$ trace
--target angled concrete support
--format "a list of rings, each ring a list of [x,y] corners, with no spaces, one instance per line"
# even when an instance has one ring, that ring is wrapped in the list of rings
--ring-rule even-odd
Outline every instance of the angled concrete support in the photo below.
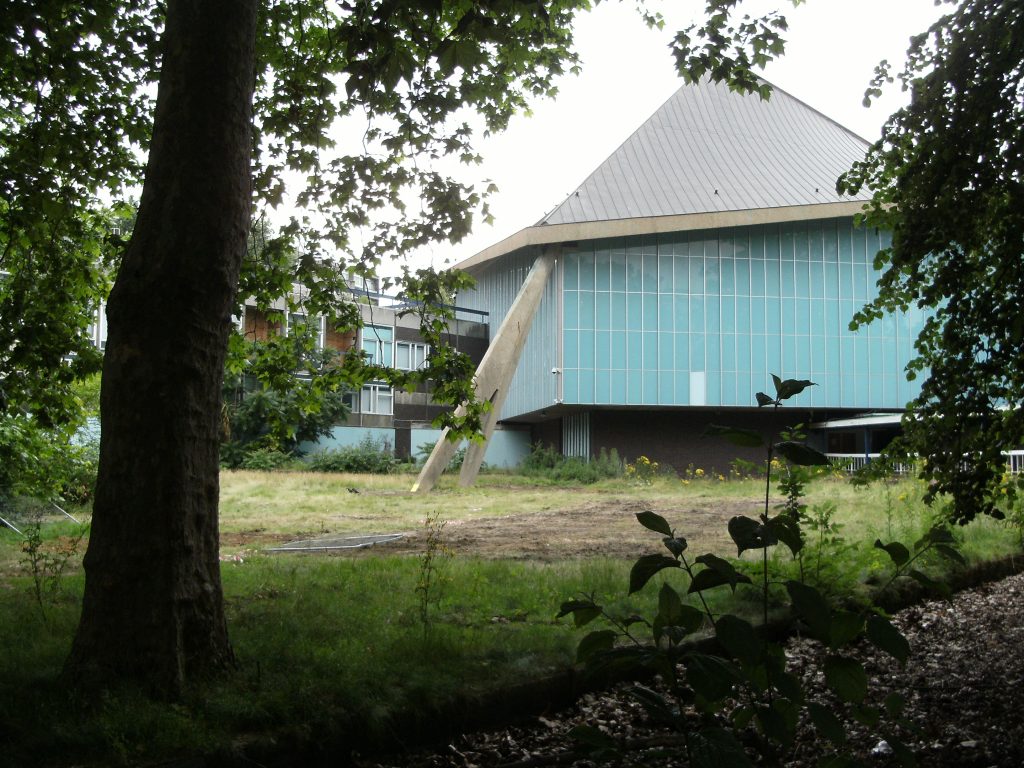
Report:
[[[538,257],[505,318],[478,367],[475,377],[475,391],[478,399],[490,401],[492,408],[482,417],[483,442],[471,441],[460,474],[460,485],[468,486],[473,484],[481,466],[488,441],[492,435],[546,286],[557,257],[557,249],[548,248]],[[425,492],[431,490],[462,442],[447,440],[449,431],[446,427],[412,488],[412,492]]]

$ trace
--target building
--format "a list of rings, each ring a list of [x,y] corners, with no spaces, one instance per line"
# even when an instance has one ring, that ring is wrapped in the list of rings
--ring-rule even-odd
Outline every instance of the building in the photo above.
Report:
[[[851,453],[876,449],[891,436],[893,418],[918,391],[903,375],[925,315],[918,311],[887,317],[855,332],[847,327],[856,310],[876,295],[874,255],[889,242],[887,233],[855,226],[854,218],[869,196],[845,197],[836,193],[836,179],[865,153],[867,142],[777,87],[769,102],[731,92],[722,84],[684,85],[566,199],[540,221],[458,265],[477,279],[476,289],[459,295],[459,305],[487,312],[493,340],[507,328],[531,327],[517,356],[511,346],[502,363],[507,373],[479,395],[501,403],[500,423],[529,426],[532,441],[558,446],[565,455],[588,457],[611,447],[630,460],[642,455],[671,466],[727,469],[737,449],[699,437],[710,422],[758,426],[767,433],[798,422],[817,425],[812,437],[822,448]],[[771,373],[818,382],[779,413],[756,408],[755,391],[772,392]]]
[[[267,312],[260,311],[250,299],[245,302],[242,317],[236,319],[239,331],[249,340],[264,340],[273,334],[288,333],[292,325],[313,323],[318,330],[317,346],[344,354],[353,349],[361,349],[373,363],[408,371],[416,370],[425,364],[431,348],[420,337],[418,315],[401,315],[407,307],[396,298],[379,293],[376,284],[370,283],[351,288],[351,301],[359,309],[362,323],[360,329],[339,331],[329,326],[324,317],[311,317],[300,312],[289,312],[283,298]],[[429,391],[422,386],[414,392],[395,390],[385,382],[372,381],[364,384],[360,391],[348,393],[346,399],[350,412],[348,420],[336,426],[331,435],[302,446],[305,451],[328,450],[357,444],[368,437],[392,449],[399,458],[416,457],[422,445],[436,443],[442,432],[430,424],[443,408],[432,401]],[[488,346],[487,311],[456,307],[446,341],[457,350],[465,353],[477,364],[482,358]],[[488,461],[497,466],[515,466],[529,450],[529,431],[521,427],[512,426],[502,430],[488,452]],[[301,307],[303,286],[293,285],[293,299]]]

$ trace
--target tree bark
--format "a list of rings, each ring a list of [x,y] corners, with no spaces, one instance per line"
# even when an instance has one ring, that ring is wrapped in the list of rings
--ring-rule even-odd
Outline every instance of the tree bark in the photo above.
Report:
[[[228,667],[233,663],[224,614],[218,555],[219,444],[223,369],[235,290],[250,221],[252,116],[257,0],[172,0],[168,4],[161,71],[151,147],[136,226],[107,306],[109,329],[101,391],[102,437],[91,537],[85,560],[86,582],[82,616],[64,674],[70,682],[94,686],[136,683],[154,695],[173,697],[193,678]]]

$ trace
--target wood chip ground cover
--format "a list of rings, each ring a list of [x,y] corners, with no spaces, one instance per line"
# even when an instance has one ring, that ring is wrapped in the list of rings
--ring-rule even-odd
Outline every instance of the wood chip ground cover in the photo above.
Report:
[[[897,690],[908,699],[905,715],[915,728],[900,733],[917,753],[918,765],[942,768],[1016,768],[1024,764],[1024,575],[1016,575],[956,594],[950,602],[930,601],[902,610],[894,619],[912,645],[912,657],[904,668],[866,644],[857,650],[871,677],[871,694],[879,704],[886,694]],[[464,735],[441,749],[401,755],[388,760],[356,759],[359,768],[527,768],[551,765],[587,768],[601,763],[574,751],[568,732],[577,725],[594,726],[627,746],[626,757],[617,765],[673,768],[687,766],[676,735],[653,726],[623,685],[607,693],[586,695],[570,710],[538,716],[522,724],[490,732]],[[878,734],[855,723],[825,688],[814,662],[821,650],[811,641],[798,638],[787,644],[790,666],[805,678],[810,698],[833,708],[846,721],[859,757],[869,766],[896,765],[894,755]],[[798,768],[813,766],[828,752],[807,723],[802,725],[794,752],[783,763]]]

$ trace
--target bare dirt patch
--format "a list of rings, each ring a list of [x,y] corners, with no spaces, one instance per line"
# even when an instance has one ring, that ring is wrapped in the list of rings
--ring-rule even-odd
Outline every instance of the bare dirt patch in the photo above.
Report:
[[[442,534],[445,544],[461,557],[497,558],[548,562],[567,559],[592,557],[633,558],[652,552],[658,545],[657,535],[641,527],[635,519],[636,513],[651,509],[666,517],[690,543],[691,548],[700,551],[728,552],[733,548],[726,529],[728,520],[735,515],[756,515],[760,510],[759,502],[724,499],[687,501],[685,506],[650,505],[642,499],[610,496],[581,508],[524,512],[483,518],[453,519],[446,521]],[[222,546],[264,548],[279,545],[285,541],[329,534],[332,539],[346,534],[341,528],[327,532],[297,531],[294,536],[255,530],[222,534]],[[403,539],[362,549],[344,551],[345,556],[413,555],[422,553],[426,545],[426,529],[420,528],[403,532]],[[382,520],[382,532],[388,530]]]

